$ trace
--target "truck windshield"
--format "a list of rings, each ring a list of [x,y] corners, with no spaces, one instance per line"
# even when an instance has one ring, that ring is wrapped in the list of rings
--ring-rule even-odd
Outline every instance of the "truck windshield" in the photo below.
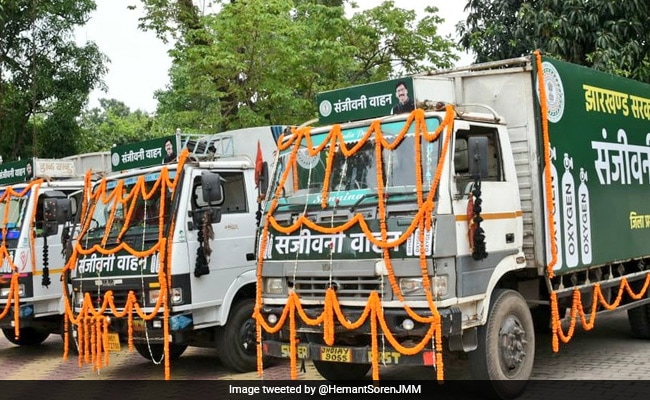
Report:
[[[353,154],[347,157],[342,152],[338,145],[333,150],[328,146],[317,155],[311,156],[306,147],[306,139],[301,143],[295,161],[291,160],[291,149],[287,149],[280,157],[274,178],[273,194],[275,193],[285,170],[291,168],[280,194],[280,204],[320,204],[323,185],[326,175],[326,168],[328,153],[334,151],[332,170],[329,176],[329,201],[342,205],[354,205],[357,201],[370,193],[376,193],[378,186],[378,177],[380,172],[387,192],[416,192],[416,182],[417,152],[415,146],[415,124],[411,124],[408,134],[394,150],[382,148],[382,159],[377,161],[374,135],[368,140]],[[434,178],[440,150],[437,141],[428,141],[422,137],[420,145],[420,156],[424,191],[429,188]],[[358,144],[368,130],[368,125],[341,130],[348,149]],[[385,123],[381,125],[382,136],[388,143],[392,143],[404,127],[404,121]],[[426,120],[427,130],[431,134],[438,126],[440,121],[432,116]],[[312,143],[316,146],[327,138],[329,131],[321,134],[312,134]]]
[[[12,232],[18,232],[24,219],[25,212],[29,197],[30,194],[28,193],[20,197],[14,196],[9,196],[5,197],[5,193],[0,190],[0,199],[3,199],[0,203],[0,229],[6,229],[10,232],[7,233],[8,238],[14,235]],[[0,238],[2,234],[0,231]]]
[[[160,177],[160,173],[151,173],[144,176],[144,185],[137,183],[141,181],[138,176],[123,179],[122,202],[118,196],[112,196],[108,202],[104,203],[101,198],[108,198],[111,192],[118,187],[117,180],[107,182],[105,196],[100,196],[94,209],[88,208],[92,213],[88,232],[86,236],[87,239],[96,239],[103,238],[106,232],[106,228],[110,223],[109,238],[115,238],[121,234],[127,236],[136,235],[157,235],[159,231],[159,219],[161,208],[161,200],[164,204],[165,210],[169,210],[171,203],[171,193],[168,188],[163,195],[159,184],[156,190],[152,191]],[[170,170],[170,178],[174,175]],[[96,186],[96,191],[101,186]]]

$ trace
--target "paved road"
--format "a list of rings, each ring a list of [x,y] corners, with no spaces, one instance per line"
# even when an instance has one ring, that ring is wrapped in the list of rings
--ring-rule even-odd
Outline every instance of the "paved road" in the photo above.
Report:
[[[552,353],[550,333],[538,336],[536,351],[536,361],[532,376],[532,381],[565,380],[650,380],[650,342],[632,337],[625,310],[598,317],[595,329],[587,333],[578,329],[572,341],[561,346],[560,352]],[[67,360],[62,359],[62,342],[58,336],[52,336],[40,346],[30,348],[13,346],[3,336],[0,340],[0,380],[157,380],[165,378],[163,365],[155,365],[138,355],[125,349],[110,354],[109,365],[95,372],[88,363],[79,367],[77,357],[71,357]],[[171,376],[173,380],[260,380],[256,373],[238,374],[229,373],[219,364],[216,351],[208,349],[191,348],[180,358],[171,364]],[[381,379],[428,379],[435,376],[434,369],[422,367],[382,367],[380,373]],[[451,359],[446,361],[445,370],[447,380],[461,380],[468,379],[466,359]],[[288,363],[283,360],[266,369],[263,377],[264,381],[291,379]],[[307,363],[305,372],[299,372],[298,380],[321,380],[311,363]],[[527,393],[535,393],[535,383]],[[623,398],[634,398],[634,393]]]

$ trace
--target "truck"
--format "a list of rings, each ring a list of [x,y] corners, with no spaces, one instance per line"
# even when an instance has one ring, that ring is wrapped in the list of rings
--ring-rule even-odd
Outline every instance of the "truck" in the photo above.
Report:
[[[83,213],[73,254],[66,268],[70,273],[72,285],[67,316],[75,344],[83,354],[121,350],[122,343],[126,343],[143,357],[157,364],[164,363],[167,379],[170,361],[180,357],[188,346],[215,348],[224,367],[239,372],[255,370],[257,366],[255,324],[252,315],[255,299],[256,269],[256,231],[261,219],[261,196],[268,183],[268,166],[277,148],[274,139],[282,129],[279,125],[232,130],[215,134],[194,134],[178,132],[174,135],[114,147],[111,151],[112,172],[85,188]],[[97,329],[106,329],[106,335],[93,336]],[[90,342],[99,344],[89,350]]]
[[[444,379],[443,353],[453,352],[468,358],[472,376],[486,385],[485,392],[501,398],[515,398],[523,391],[534,365],[536,329],[552,331],[554,351],[569,340],[579,322],[586,329],[594,328],[597,314],[625,308],[633,334],[650,339],[649,273],[650,257],[650,85],[535,54],[528,56],[323,92],[317,98],[320,126],[296,126],[278,138],[279,155],[271,180],[260,239],[256,320],[263,333],[259,354],[290,359],[294,369],[299,361],[312,360],[319,373],[328,380],[361,380],[372,368],[372,379],[379,379],[379,364],[432,366],[438,380]],[[396,104],[404,102],[405,114],[390,113]],[[393,96],[406,88],[406,100]],[[409,96],[414,106],[408,111]]]
[[[74,222],[80,213],[81,195],[84,184],[83,176],[87,170],[94,176],[105,171],[109,152],[95,152],[57,159],[34,158],[9,162],[0,165],[0,328],[7,339],[14,344],[21,346],[31,346],[40,344],[52,334],[62,332],[64,311],[63,292],[61,277],[74,233]]]

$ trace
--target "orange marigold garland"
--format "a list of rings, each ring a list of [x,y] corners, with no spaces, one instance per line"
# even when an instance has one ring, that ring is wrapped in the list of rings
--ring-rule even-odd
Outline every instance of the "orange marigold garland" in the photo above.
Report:
[[[5,206],[2,221],[2,240],[0,244],[0,265],[7,263],[11,270],[11,274],[9,290],[4,308],[0,313],[0,319],[6,317],[13,304],[14,336],[18,339],[20,335],[20,318],[19,271],[13,259],[10,255],[6,244],[8,227],[9,214],[10,208]],[[15,190],[13,186],[6,187],[2,195],[0,195],[0,202],[9,202],[13,196],[20,198],[30,194],[37,197],[39,188],[43,181],[42,179],[37,179],[30,182],[20,191]],[[30,221],[29,242],[31,254],[35,254],[35,217],[37,208],[34,205]],[[35,257],[30,257],[32,274],[36,272],[36,262]]]
[[[65,306],[66,318],[77,327],[79,334],[79,363],[92,363],[94,369],[99,369],[104,365],[108,365],[108,326],[104,313],[109,309],[115,318],[127,318],[129,350],[133,350],[133,318],[135,314],[144,321],[149,321],[157,316],[163,308],[164,356],[165,379],[170,379],[169,346],[169,308],[167,302],[167,291],[163,290],[151,312],[146,314],[132,291],[128,293],[126,303],[121,310],[116,307],[111,290],[107,292],[101,300],[101,305],[96,309],[89,294],[85,292],[81,312],[76,317],[66,297]],[[125,197],[123,180],[118,180],[115,188],[108,193],[105,179],[100,182],[93,193],[87,173],[82,208],[90,216],[99,202],[106,203],[113,201],[105,232],[110,232],[116,216],[117,204],[122,204],[127,211],[117,239],[120,239],[130,224],[136,200],[149,200],[158,193],[165,195],[169,189],[173,200],[176,196],[177,182],[189,153],[185,149],[180,156],[175,179],[170,178],[168,167],[163,167],[157,180],[147,192],[143,176],[139,178]],[[122,242],[110,249],[106,248],[107,233],[99,245],[94,245],[89,248],[84,248],[79,239],[74,247],[73,253],[63,271],[71,270],[76,266],[78,257],[95,253],[106,255],[115,254],[121,251],[125,251],[138,258],[148,257],[157,252],[161,266],[158,273],[160,288],[171,288],[171,267],[169,263],[172,246],[164,235],[165,211],[164,201],[160,203],[158,223],[159,227],[159,241],[148,249],[137,250]],[[90,218],[85,218],[82,222],[79,237],[83,237],[90,227]]]
[[[426,199],[423,198],[420,149],[417,145],[416,160],[420,173],[416,172],[416,178],[419,212],[401,236],[390,242],[387,237],[384,191],[381,165],[377,166],[378,176],[379,217],[382,236],[379,240],[373,236],[363,216],[357,213],[348,221],[338,226],[319,226],[302,215],[290,226],[281,226],[273,217],[283,187],[290,172],[295,173],[294,168],[286,168],[281,177],[276,192],[269,205],[261,237],[259,255],[264,254],[268,245],[268,233],[270,226],[282,233],[289,234],[304,226],[317,232],[329,234],[342,232],[358,224],[368,239],[375,245],[383,249],[383,259],[388,270],[391,286],[400,300],[405,301],[395,279],[390,261],[389,249],[403,243],[416,229],[420,230],[418,237],[421,249],[424,249],[425,231],[432,226],[431,212],[434,208],[433,199],[440,180],[440,174],[446,158],[440,157],[437,172]],[[404,354],[415,354],[423,349],[435,335],[436,342],[438,379],[443,380],[441,320],[428,285],[426,290],[432,316],[423,318],[405,304],[405,309],[416,321],[432,324],[423,342],[411,348],[404,347],[392,336],[384,318],[380,299],[376,292],[371,293],[362,316],[356,322],[349,322],[342,314],[338,300],[333,290],[327,289],[323,311],[316,320],[307,317],[302,309],[299,296],[294,292],[290,293],[283,311],[283,317],[273,326],[269,326],[259,312],[262,300],[261,293],[261,272],[263,265],[263,257],[259,257],[257,275],[258,283],[254,316],[259,328],[274,334],[284,325],[284,316],[296,309],[303,322],[309,325],[317,325],[322,324],[325,344],[330,345],[334,344],[334,316],[345,329],[356,329],[369,318],[374,337],[378,334],[377,323],[392,346]],[[310,156],[315,156],[329,146],[322,196],[322,207],[327,207],[329,189],[327,185],[331,171],[334,152],[339,151],[346,157],[350,156],[364,145],[372,136],[375,140],[376,163],[381,163],[381,153],[383,149],[395,149],[406,135],[411,124],[416,123],[416,142],[421,136],[430,141],[436,140],[447,126],[447,134],[443,143],[443,154],[447,150],[452,133],[454,113],[453,106],[448,106],[444,121],[432,135],[427,132],[422,109],[412,112],[399,134],[390,143],[383,137],[379,120],[373,121],[366,133],[352,148],[348,149],[342,137],[340,125],[335,125],[319,146],[313,148],[310,135],[310,128],[292,129],[292,135],[285,140],[284,134],[279,138],[278,145],[280,151],[293,147],[287,162],[287,166],[294,166],[297,152],[304,139],[306,143],[306,149]],[[378,380],[378,352],[376,339],[371,356],[373,368],[373,378]],[[420,258],[423,275],[428,280],[425,256]],[[292,340],[290,344],[292,360],[295,360],[296,345]],[[258,370],[261,370],[261,346],[258,346]],[[290,337],[296,337],[295,327],[290,323]],[[292,378],[296,376],[295,367],[292,361]]]
[[[588,331],[594,328],[597,309],[599,305],[608,310],[614,310],[619,306],[622,301],[624,292],[633,299],[638,300],[646,296],[650,282],[650,273],[647,273],[643,284],[639,291],[635,292],[625,277],[621,278],[616,298],[610,303],[602,291],[600,284],[596,283],[592,285],[591,308],[589,311],[589,319],[587,319],[582,300],[582,295],[579,289],[574,289],[573,293],[571,306],[568,317],[569,325],[567,333],[564,332],[559,314],[559,308],[556,291],[551,292],[552,344],[553,352],[559,352],[559,342],[568,343],[571,339],[575,330],[577,321],[579,316],[583,328]]]
[[[551,165],[550,146],[550,139],[548,125],[548,108],[541,53],[535,50],[534,54],[537,72],[537,80],[539,91],[540,108],[542,129],[544,166],[546,166],[544,174],[544,187],[546,198],[546,215],[548,223],[548,231],[549,237],[547,238],[551,249],[551,258],[548,262],[547,267],[547,272],[549,279],[554,277],[554,272],[553,267],[558,261],[555,225],[555,218],[552,211],[554,208],[553,203],[551,171],[549,167]]]

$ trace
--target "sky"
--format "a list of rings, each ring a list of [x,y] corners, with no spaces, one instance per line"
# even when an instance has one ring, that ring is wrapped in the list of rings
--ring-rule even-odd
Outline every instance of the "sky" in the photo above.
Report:
[[[75,34],[78,42],[94,41],[102,52],[109,58],[108,71],[104,78],[108,91],[95,90],[91,93],[89,107],[99,107],[99,98],[116,99],[123,102],[133,111],[138,109],[151,113],[155,111],[157,102],[154,98],[154,91],[165,88],[169,82],[168,71],[171,65],[171,61],[167,53],[170,47],[158,39],[153,32],[146,32],[138,29],[138,19],[142,14],[142,7],[138,1],[110,0],[96,0],[97,8],[86,25],[76,30]],[[439,8],[438,15],[446,20],[439,28],[439,33],[443,36],[450,34],[455,38],[455,23],[466,18],[463,9],[466,2],[458,0],[394,0],[396,8],[415,9],[417,4],[422,9],[424,4],[434,5]],[[381,4],[384,0],[355,0],[361,9],[368,9]],[[463,54],[457,65],[466,65],[471,63],[471,56]],[[131,5],[136,5],[135,11],[126,8]]]

